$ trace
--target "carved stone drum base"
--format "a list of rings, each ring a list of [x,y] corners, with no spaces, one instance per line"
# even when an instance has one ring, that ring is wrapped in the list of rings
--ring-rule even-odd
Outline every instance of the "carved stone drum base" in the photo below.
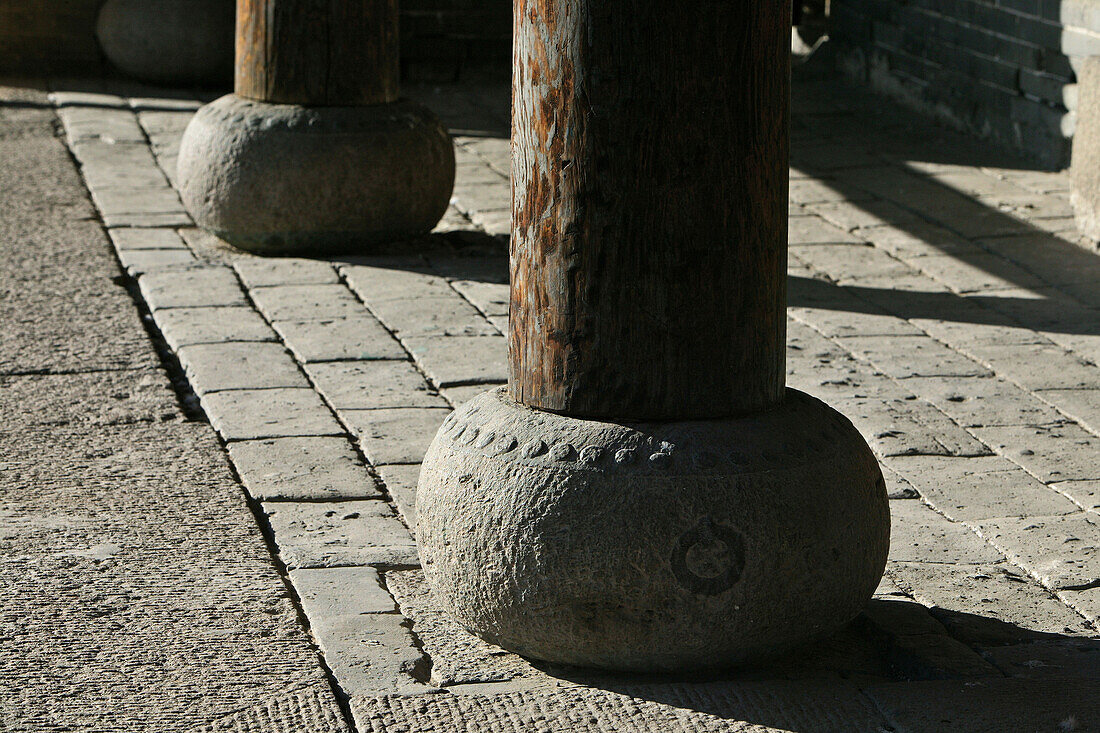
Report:
[[[378,244],[402,240],[429,232],[444,214],[454,185],[454,152],[450,137],[436,117],[422,105],[405,101],[367,106],[321,107],[265,103],[228,95],[200,109],[186,129],[177,163],[182,200],[196,222],[239,248],[263,254],[314,254],[338,252],[368,252]]]
[[[851,620],[871,597],[884,571],[889,543],[889,507],[882,476],[870,449],[848,420],[825,404],[793,389],[774,411],[737,419],[628,425],[576,419],[526,408],[499,388],[472,399],[447,419],[428,451],[419,480],[417,536],[424,570],[440,604],[462,625],[485,640],[530,657],[560,663],[632,671],[679,671],[740,665],[812,639]]]

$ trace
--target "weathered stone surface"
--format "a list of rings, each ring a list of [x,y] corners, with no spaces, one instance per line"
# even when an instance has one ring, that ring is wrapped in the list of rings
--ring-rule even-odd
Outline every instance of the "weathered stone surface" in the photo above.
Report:
[[[1040,398],[1049,402],[1094,434],[1100,434],[1100,389],[1076,389],[1072,390],[1045,390],[1037,393]]]
[[[842,730],[874,731],[882,729],[886,722],[854,686],[845,683],[765,682],[643,683],[606,681],[591,687],[566,685],[559,689],[518,690],[498,693],[442,694],[425,697],[383,697],[352,699],[352,709],[359,729],[380,733],[396,733],[406,729],[409,720],[416,719],[418,733],[441,733],[468,728],[483,733],[516,733],[557,728],[582,733],[652,733],[658,731],[691,731],[695,733],[772,733],[795,730],[806,733],[823,733]]]
[[[1086,58],[1078,66],[1078,121],[1075,132],[1071,169],[1073,185],[1071,199],[1077,225],[1081,232],[1096,242],[1100,242],[1100,62],[1093,58]]]
[[[368,315],[367,311],[348,289],[341,284],[304,284],[256,288],[250,289],[250,294],[259,309],[270,322],[288,321],[327,320]]]
[[[452,290],[447,296],[409,297],[398,299],[368,300],[374,313],[381,319],[383,323],[401,339],[449,336],[491,336],[499,334],[472,305]]]
[[[934,456],[887,457],[886,464],[907,478],[927,501],[952,520],[969,522],[1003,516],[1043,516],[1079,512],[1078,506],[1004,458],[996,456],[958,458]]]
[[[248,288],[285,285],[326,284],[335,284],[340,281],[331,263],[321,261],[295,258],[285,258],[271,259],[253,258],[239,260],[234,263],[234,267]]]
[[[358,437],[364,452],[373,465],[421,463],[430,442],[451,410],[444,408],[385,408],[366,410],[341,410],[340,415]]]
[[[1031,679],[1073,680],[1100,680],[1100,655],[1096,641],[1083,641],[1066,640],[984,647],[981,653],[1006,674],[1012,677]]]
[[[1050,426],[1011,426],[974,428],[973,432],[1000,454],[1019,465],[1042,481],[1049,482],[1100,478],[1100,452],[1096,449],[1100,444],[1100,440],[1073,424]]]
[[[868,394],[872,390],[858,390],[856,396],[830,400],[838,410],[850,418],[876,453],[881,456],[920,455],[975,456],[991,454],[990,449],[929,404],[903,392],[900,396]],[[812,390],[825,398],[821,390]],[[852,390],[844,389],[849,395]]]
[[[228,95],[202,108],[191,121],[181,145],[178,167],[181,197],[197,223],[245,250],[267,253],[339,251],[369,251],[373,246],[429,232],[446,210],[454,181],[453,148],[447,132],[427,109],[408,101],[362,107],[309,107],[263,103]]]
[[[416,491],[421,465],[417,464],[401,464],[379,465],[375,467],[385,486],[387,492],[409,528],[415,529],[416,524],[415,503]]]
[[[366,614],[395,613],[397,609],[393,598],[383,586],[377,570],[371,567],[342,567],[340,568],[302,569],[291,571],[290,578],[301,600],[303,608],[312,625],[331,622],[342,616],[354,616]]]
[[[434,391],[421,374],[410,361],[350,361],[321,363],[307,365],[306,369],[312,381],[328,402],[337,410],[389,408],[434,407],[447,408],[447,402]]]
[[[232,390],[207,394],[202,397],[202,405],[214,427],[226,441],[305,436],[339,436],[345,433],[315,391],[309,388],[279,388],[255,390]]]
[[[494,336],[434,336],[405,338],[403,342],[416,361],[438,388],[462,385],[500,383],[507,380],[507,340],[494,330]]]
[[[338,502],[265,502],[262,507],[271,525],[281,558],[289,569],[334,567],[358,565],[386,565],[417,566],[416,547],[408,531],[383,500],[358,500]]]
[[[112,228],[107,231],[114,245],[118,251],[137,250],[188,250],[187,246],[176,230],[168,228],[153,229],[147,228]]]
[[[995,563],[1003,560],[1003,556],[964,525],[952,522],[918,501],[906,500],[890,502],[892,534],[889,559],[893,562],[919,562],[965,564]]]
[[[1064,416],[1030,393],[1000,378],[961,379],[946,377],[914,377],[906,380],[905,386],[965,427],[974,427],[1008,425],[1036,425],[1051,424],[1065,420]]]
[[[349,285],[365,302],[375,305],[390,300],[414,300],[437,297],[452,298],[454,293],[445,279],[431,271],[422,257],[365,257],[354,260],[365,264],[344,265],[340,268]]]
[[[328,680],[322,679],[276,695],[260,703],[237,710],[213,723],[207,730],[211,733],[299,733],[304,730],[319,733],[347,733],[350,729],[342,716]]]
[[[300,361],[308,363],[353,360],[388,359],[401,360],[409,358],[400,343],[390,335],[372,315],[361,315],[324,320],[290,321],[276,321],[274,326]]]
[[[234,14],[232,5],[218,0],[109,0],[101,8],[96,27],[96,35],[105,54],[114,65],[127,74],[146,81],[172,84],[223,83],[232,76]]]
[[[139,279],[142,294],[151,310],[182,307],[243,306],[248,305],[237,279],[230,269],[222,267],[198,267],[191,269],[169,272],[148,273]]]
[[[412,694],[426,691],[426,686],[419,681],[427,678],[428,662],[416,645],[400,614],[385,614],[343,614],[330,619],[322,618],[312,629],[329,666],[345,693],[351,695]]]
[[[792,391],[781,409],[741,420],[648,424],[635,427],[571,419],[518,406],[500,388],[468,403],[445,422],[424,461],[417,493],[417,535],[425,571],[442,606],[461,624],[489,641],[536,658],[600,667],[648,670],[729,666],[809,638],[848,621],[870,597],[881,578],[888,538],[886,491],[874,458],[849,422],[816,400]]]
[[[345,437],[295,437],[234,442],[228,445],[230,457],[250,496],[259,501],[325,501],[372,498],[380,498],[382,492]]]
[[[1050,486],[1070,498],[1084,509],[1100,513],[1100,480],[1083,480],[1081,481],[1069,481],[1059,482]]]
[[[136,277],[146,272],[190,266],[198,263],[190,250],[125,250],[119,252],[119,258],[123,267],[132,277]]]
[[[172,308],[153,311],[153,317],[167,343],[176,351],[190,345],[232,342],[271,342],[277,340],[277,336],[257,312],[249,307],[230,306],[224,307]]]
[[[1050,344],[968,344],[961,347],[988,366],[998,374],[1030,390],[1057,389],[1080,389],[1100,387],[1100,370],[1061,348]]]
[[[958,293],[964,294],[1008,289],[1018,287],[1042,287],[1047,284],[1030,272],[997,255],[978,250],[972,252],[927,256],[914,259],[910,262],[923,272]]]
[[[1025,568],[1051,589],[1074,590],[1100,581],[1100,517],[1091,513],[1081,513],[1076,515],[1055,517],[1010,517],[987,520],[977,524],[982,535],[1006,553],[1008,557]]]
[[[261,342],[230,342],[211,344],[200,344],[183,347],[179,352],[179,358],[194,392],[200,396],[213,392],[224,390],[307,387],[308,382],[292,358],[281,344]]]
[[[857,336],[843,339],[841,344],[860,358],[869,361],[889,376],[896,378],[940,376],[966,377],[971,376],[985,376],[989,374],[989,370],[953,351],[928,336],[908,337],[886,336]]]

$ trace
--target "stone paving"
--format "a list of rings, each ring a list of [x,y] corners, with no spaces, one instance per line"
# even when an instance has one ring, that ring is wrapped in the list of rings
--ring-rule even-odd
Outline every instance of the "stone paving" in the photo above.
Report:
[[[1075,235],[1066,174],[1047,172],[890,108],[885,102],[831,82],[796,83],[790,213],[788,384],[828,401],[853,421],[882,460],[892,498],[893,536],[888,573],[875,600],[858,622],[812,649],[756,670],[698,680],[601,675],[531,663],[472,638],[433,607],[418,565],[413,536],[417,467],[428,443],[453,406],[505,379],[509,202],[508,91],[494,84],[410,90],[442,116],[455,134],[458,177],[451,208],[433,235],[370,257],[262,259],[236,251],[193,226],[171,187],[180,135],[201,100],[140,88],[55,82],[51,100],[126,275],[137,287],[146,317],[172,350],[187,409],[208,417],[272,542],[314,637],[360,731],[1090,730],[1100,726],[1100,635],[1100,259]]]

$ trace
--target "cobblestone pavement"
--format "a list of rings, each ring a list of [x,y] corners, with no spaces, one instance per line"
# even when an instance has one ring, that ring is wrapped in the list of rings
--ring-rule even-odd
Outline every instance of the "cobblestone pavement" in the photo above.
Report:
[[[458,179],[451,208],[434,235],[375,256],[324,260],[256,258],[233,250],[194,227],[171,187],[180,135],[200,101],[140,88],[56,84],[50,98],[124,270],[185,378],[187,408],[208,417],[277,550],[313,634],[360,731],[1094,730],[1100,728],[1100,636],[1100,258],[1076,241],[1065,174],[1046,172],[890,108],[886,102],[831,82],[796,83],[790,214],[788,383],[830,402],[854,422],[881,458],[892,494],[893,536],[888,574],[874,602],[855,624],[807,651],[757,670],[702,680],[595,675],[534,664],[485,644],[452,625],[433,605],[417,565],[413,528],[417,463],[451,408],[505,379],[509,146],[507,88],[491,85],[412,90],[443,117],[456,135]]]

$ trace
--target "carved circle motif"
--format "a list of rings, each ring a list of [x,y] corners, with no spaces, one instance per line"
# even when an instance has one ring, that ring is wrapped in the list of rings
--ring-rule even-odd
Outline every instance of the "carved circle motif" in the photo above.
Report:
[[[733,528],[715,522],[708,516],[683,534],[676,543],[670,560],[673,573],[680,585],[692,593],[709,596],[717,595],[733,587],[741,578],[745,564],[745,542],[740,532]]]

